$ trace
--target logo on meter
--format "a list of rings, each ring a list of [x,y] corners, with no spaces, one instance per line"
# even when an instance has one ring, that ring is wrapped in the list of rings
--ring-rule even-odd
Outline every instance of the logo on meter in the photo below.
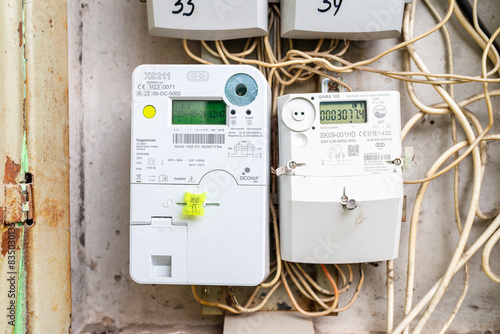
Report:
[[[190,71],[187,73],[187,77],[188,81],[195,82],[205,82],[209,80],[210,76],[210,74],[206,71]]]
[[[379,105],[374,108],[374,115],[378,118],[384,118],[387,114],[387,110],[383,105]]]

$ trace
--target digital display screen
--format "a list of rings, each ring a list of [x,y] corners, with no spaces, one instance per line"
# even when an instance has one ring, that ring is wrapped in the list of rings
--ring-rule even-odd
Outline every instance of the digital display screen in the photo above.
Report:
[[[226,125],[226,114],[227,106],[224,101],[189,100],[172,100],[172,125]]]
[[[343,101],[341,102],[330,102],[320,103],[320,124],[336,124],[363,123],[367,123],[367,101]]]

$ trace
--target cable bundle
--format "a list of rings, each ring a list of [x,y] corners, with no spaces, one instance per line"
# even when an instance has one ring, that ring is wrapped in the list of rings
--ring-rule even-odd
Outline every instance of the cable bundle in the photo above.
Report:
[[[492,34],[484,32],[477,14],[478,0],[471,5],[472,13],[462,12],[464,0],[459,1],[460,8],[454,0],[450,0],[446,13],[442,17],[429,0],[422,0],[437,22],[436,26],[414,37],[418,0],[406,5],[403,26],[403,41],[372,58],[356,62],[349,62],[345,57],[350,45],[349,41],[318,41],[315,48],[309,51],[295,49],[293,40],[282,41],[279,28],[280,12],[278,5],[271,6],[269,12],[269,29],[273,36],[247,40],[241,52],[230,52],[224,41],[202,42],[202,46],[213,56],[218,58],[225,64],[249,64],[258,66],[266,76],[272,88],[273,96],[273,115],[277,113],[276,103],[277,97],[284,94],[286,87],[312,79],[317,76],[329,78],[334,84],[334,88],[343,87],[348,90],[353,89],[336,74],[358,71],[378,74],[404,83],[410,100],[419,111],[412,116],[401,130],[404,139],[426,115],[451,117],[450,136],[454,144],[438,157],[422,179],[404,181],[408,185],[419,185],[411,213],[404,312],[401,322],[394,327],[394,261],[387,261],[387,333],[410,333],[410,323],[416,320],[412,333],[417,334],[422,332],[426,324],[447,290],[454,275],[464,268],[464,289],[451,314],[439,332],[444,334],[453,321],[467,294],[469,283],[469,259],[483,247],[482,266],[485,274],[494,282],[500,283],[500,277],[490,269],[490,253],[500,238],[500,206],[485,214],[479,207],[479,199],[488,161],[488,142],[500,141],[500,134],[492,133],[495,115],[491,98],[500,95],[500,89],[491,89],[490,85],[499,86],[500,58],[494,42],[500,32],[500,27]],[[307,316],[322,316],[347,310],[356,300],[364,281],[363,265],[359,265],[359,279],[350,301],[344,307],[339,307],[339,297],[351,287],[354,277],[351,264],[344,267],[319,265],[331,286],[327,288],[322,286],[299,264],[282,261],[280,255],[278,219],[275,207],[271,203],[271,210],[275,240],[276,260],[271,272],[271,279],[256,288],[245,303],[241,304],[233,288],[229,287],[230,305],[204,301],[198,296],[195,286],[192,291],[198,301],[206,305],[216,306],[237,314],[260,311],[282,283],[295,309]],[[414,305],[414,299],[417,228],[423,200],[430,182],[453,170],[454,176],[454,210],[459,239],[453,254],[442,278]],[[454,74],[453,47],[451,37],[446,25],[453,16],[482,50],[481,73],[476,76]],[[432,73],[419,55],[415,42],[422,40],[437,31],[443,33],[448,59],[447,73]],[[459,204],[459,165],[466,159],[471,159],[473,182],[469,205],[465,216],[461,215]],[[382,70],[371,65],[394,51],[404,51],[404,71]],[[429,106],[420,100],[415,89],[415,84],[430,85],[439,95],[443,101]],[[474,82],[482,84],[482,91],[460,101],[455,101],[455,86]],[[488,122],[484,127],[477,115],[468,109],[469,105],[484,100]],[[315,310],[305,310],[299,306],[292,287],[316,306]],[[209,62],[193,54],[184,39],[185,50],[194,60],[205,64]],[[483,232],[477,239],[471,240],[472,226],[478,226]],[[265,297],[253,308],[249,308],[263,288]],[[273,138],[274,157],[273,166],[277,161],[277,141],[274,133]],[[462,131],[467,139],[459,142],[458,137]],[[272,192],[276,194],[276,180],[273,178]],[[333,278],[333,268],[339,277],[337,281]],[[476,218],[485,222],[479,227]],[[452,163],[445,165],[450,158]]]

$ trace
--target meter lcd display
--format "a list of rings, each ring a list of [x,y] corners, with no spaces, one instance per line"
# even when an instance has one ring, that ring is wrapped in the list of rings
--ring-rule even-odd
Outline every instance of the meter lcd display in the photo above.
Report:
[[[357,123],[367,123],[367,101],[342,101],[340,102],[330,102],[320,103],[320,124],[334,124]]]
[[[227,106],[224,101],[191,100],[172,100],[172,125],[226,125],[226,114]]]

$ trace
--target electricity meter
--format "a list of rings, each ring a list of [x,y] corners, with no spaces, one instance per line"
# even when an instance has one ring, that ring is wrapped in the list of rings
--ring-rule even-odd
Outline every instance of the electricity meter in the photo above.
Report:
[[[160,0],[147,0],[149,30],[151,35],[198,40],[222,40],[263,36],[267,35],[268,27],[268,0],[254,0],[250,1],[238,0],[174,0],[170,1]]]
[[[401,32],[405,0],[385,0],[381,1],[367,0],[285,0],[281,2],[282,16],[282,36],[286,38],[316,39],[323,38],[329,38],[353,40],[368,40],[398,37]]]
[[[263,75],[254,67],[242,65],[143,65],[135,69],[132,80],[131,211],[130,272],[133,279],[140,283],[212,285],[257,285],[265,279],[269,270],[269,147],[270,89]]]
[[[396,258],[398,253],[403,200],[403,192],[400,111],[400,99],[398,91],[368,92],[287,95],[279,98],[278,103],[279,112],[280,166],[279,171],[280,235],[282,258],[287,261],[307,263],[355,263],[381,261]]]

